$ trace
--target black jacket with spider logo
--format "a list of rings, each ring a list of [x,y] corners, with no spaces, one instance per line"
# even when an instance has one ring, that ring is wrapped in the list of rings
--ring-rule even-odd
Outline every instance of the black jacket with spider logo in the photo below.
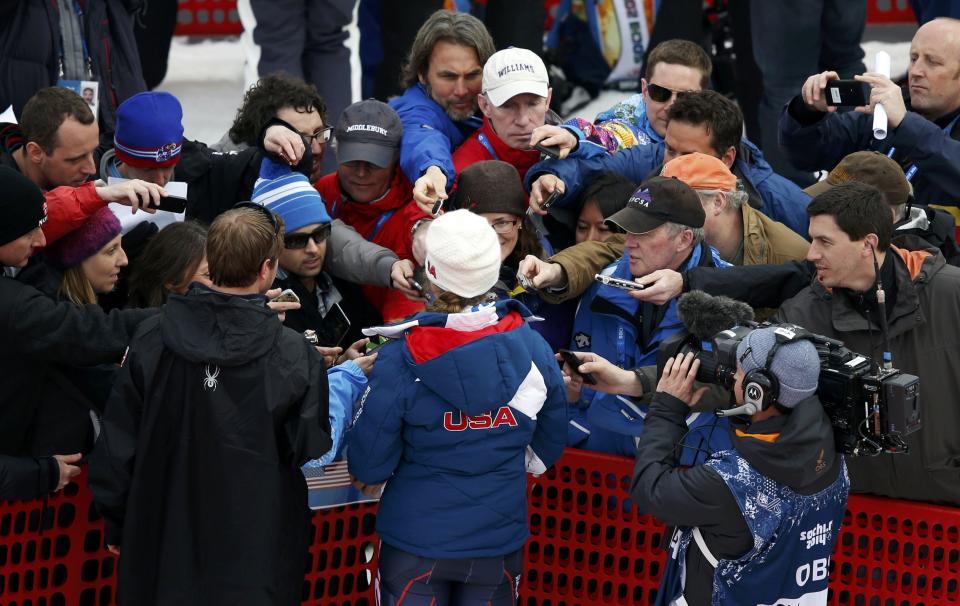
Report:
[[[299,468],[307,460],[319,457],[331,448],[326,374],[323,359],[301,335],[283,326],[261,296],[235,296],[195,287],[187,296],[172,296],[159,315],[143,323],[135,336],[107,404],[102,433],[91,460],[89,481],[96,503],[107,524],[107,542],[120,547],[118,602],[130,604],[298,604],[310,536],[310,521],[305,480]]]

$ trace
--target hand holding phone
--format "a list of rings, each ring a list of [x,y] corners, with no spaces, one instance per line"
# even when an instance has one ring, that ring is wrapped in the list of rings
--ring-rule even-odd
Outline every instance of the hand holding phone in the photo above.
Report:
[[[367,344],[363,355],[370,355],[388,342],[389,342],[389,339],[381,336],[382,337],[371,338]]]
[[[543,202],[540,206],[542,210],[546,211],[559,199],[561,195],[561,191],[559,189],[555,189],[550,194]]]
[[[595,274],[594,280],[602,284],[620,289],[634,291],[639,291],[644,289],[645,285],[632,280],[626,280],[600,274]]]
[[[560,159],[560,146],[545,146],[538,143],[533,145],[533,149],[537,150],[543,155],[552,159]]]
[[[566,349],[560,349],[559,353],[563,359],[565,364],[569,367],[572,372],[581,377],[584,383],[590,385],[596,385],[597,383],[596,379],[589,373],[581,373],[578,369],[583,362],[571,351]]]
[[[870,93],[870,85],[866,83],[851,79],[849,80],[832,80],[828,81],[824,90],[824,96],[827,106],[840,107],[860,107],[869,105]]]
[[[291,302],[300,303],[300,300],[296,293],[290,289],[285,289],[275,298],[270,300],[273,302],[278,303],[285,302]]]

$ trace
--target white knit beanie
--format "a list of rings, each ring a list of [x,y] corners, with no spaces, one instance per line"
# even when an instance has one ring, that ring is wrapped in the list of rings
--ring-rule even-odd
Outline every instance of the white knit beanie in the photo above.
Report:
[[[442,289],[465,298],[471,298],[487,293],[498,281],[501,263],[501,254],[499,241],[494,230],[484,218],[462,209],[443,214],[431,224],[426,236],[426,272],[430,280]]]

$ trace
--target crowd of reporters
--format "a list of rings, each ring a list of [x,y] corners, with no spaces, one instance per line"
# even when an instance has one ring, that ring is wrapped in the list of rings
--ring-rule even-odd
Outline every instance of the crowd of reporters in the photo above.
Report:
[[[520,578],[526,529],[525,473],[543,473],[566,446],[637,457],[631,495],[638,507],[675,527],[659,603],[776,603],[778,599],[826,601],[826,576],[802,584],[793,569],[829,558],[849,491],[960,506],[957,441],[960,352],[960,255],[954,235],[960,187],[960,22],[942,17],[921,27],[912,40],[907,95],[890,79],[867,73],[871,104],[841,113],[823,99],[835,72],[812,75],[779,115],[780,150],[798,169],[831,171],[806,190],[775,172],[744,134],[744,117],[736,103],[710,89],[711,59],[696,43],[670,39],[652,50],[637,94],[593,120],[552,113],[550,75],[535,49],[497,48],[480,20],[441,9],[423,23],[410,50],[400,97],[355,102],[333,118],[314,87],[284,73],[265,76],[247,91],[228,135],[214,146],[184,138],[182,104],[167,92],[126,94],[107,120],[71,89],[52,87],[34,90],[15,123],[0,125],[0,255],[4,375],[0,408],[0,498],[29,499],[63,488],[90,454],[89,484],[106,523],[108,548],[121,555],[119,596],[124,603],[192,603],[215,596],[238,603],[296,603],[310,527],[302,469],[322,467],[345,454],[357,487],[383,497],[379,519],[383,603],[459,603],[475,598],[510,604]],[[773,327],[756,329],[740,341],[726,385],[696,382],[701,360],[683,352],[658,361],[665,342],[686,329],[678,298],[694,289],[745,301],[758,316],[841,341],[850,349],[920,378],[920,430],[903,433],[905,453],[843,457],[817,392],[820,359],[810,340]],[[889,116],[890,137],[873,140],[869,115],[880,102]],[[811,528],[830,529],[812,552],[790,542]],[[425,497],[431,503],[429,520],[411,511]],[[338,169],[324,176],[321,159],[331,155]],[[732,580],[753,578],[749,598]],[[716,411],[746,406],[738,416]]]

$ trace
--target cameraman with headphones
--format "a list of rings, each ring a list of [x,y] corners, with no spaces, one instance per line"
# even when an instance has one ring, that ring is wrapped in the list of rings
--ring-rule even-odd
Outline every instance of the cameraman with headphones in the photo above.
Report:
[[[739,408],[731,411],[731,437],[734,449],[715,454],[702,465],[680,469],[677,448],[687,430],[685,418],[707,388],[693,389],[700,362],[691,352],[668,360],[649,408],[643,440],[639,444],[631,493],[639,507],[675,529],[670,544],[667,564],[656,605],[826,604],[830,554],[845,512],[849,483],[842,456],[835,452],[832,427],[816,395],[820,370],[820,359],[813,344],[784,327],[754,329],[739,343],[732,391]],[[595,354],[581,354],[580,372],[590,372],[604,392],[631,393],[631,376]]]

